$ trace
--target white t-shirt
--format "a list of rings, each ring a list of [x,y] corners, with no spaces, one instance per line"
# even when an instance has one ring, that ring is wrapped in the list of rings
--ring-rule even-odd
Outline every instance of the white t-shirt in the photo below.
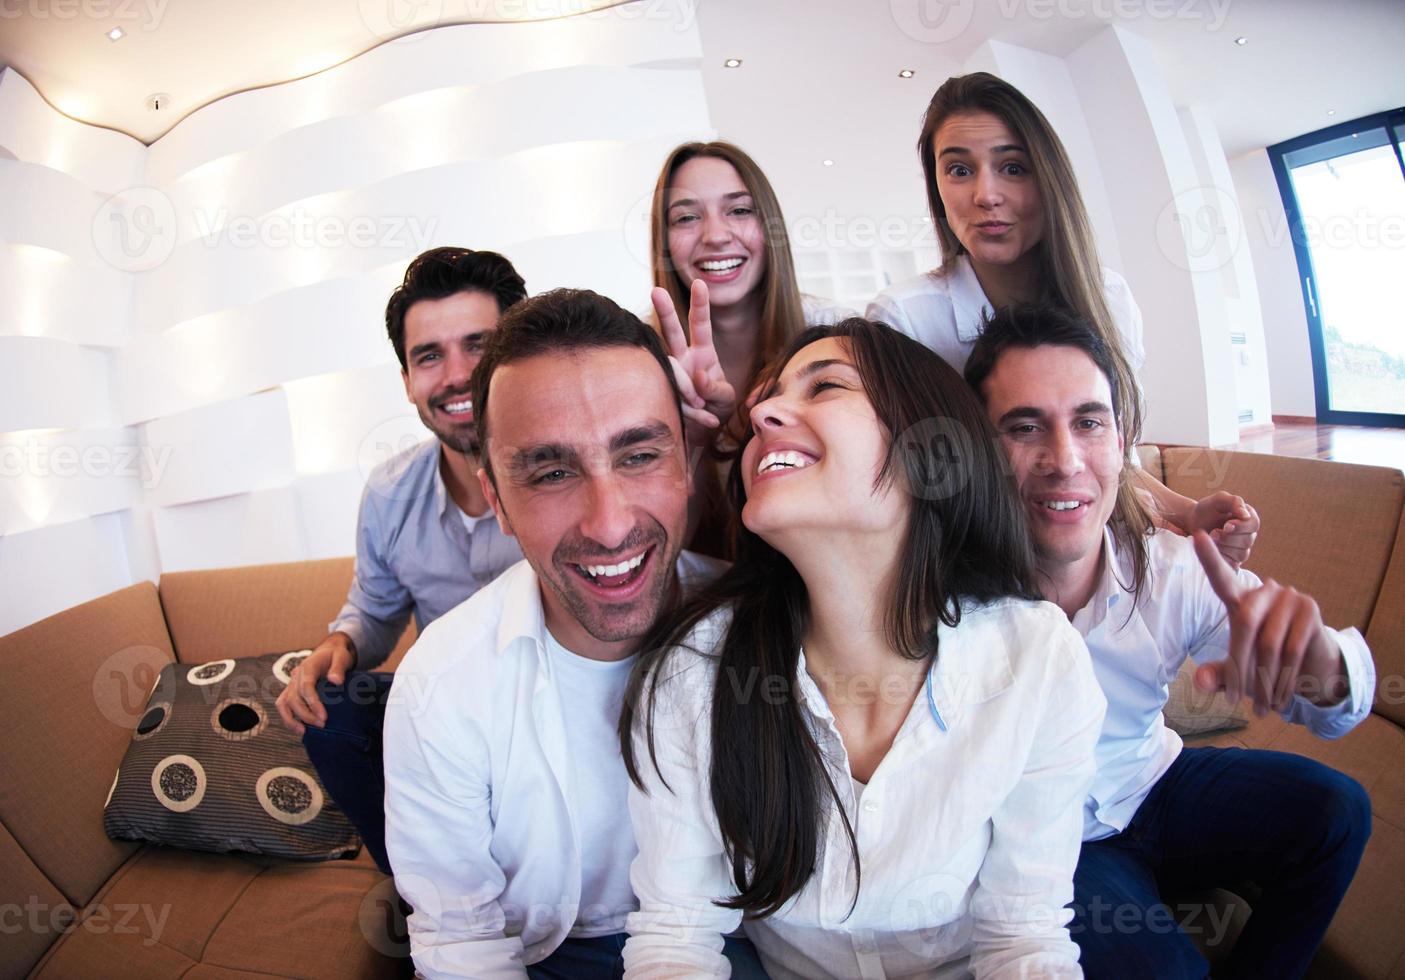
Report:
[[[868,306],[865,318],[886,323],[933,350],[961,373],[986,319],[994,312],[965,254],[957,259],[950,277],[928,272],[884,289]],[[1129,365],[1134,374],[1140,375],[1145,358],[1142,317],[1124,277],[1105,267],[1102,271],[1104,293],[1111,317],[1121,335]]]
[[[620,754],[617,727],[628,677],[638,655],[611,662],[589,659],[565,649],[548,630],[543,637],[571,724],[570,754],[573,770],[577,774],[575,798],[581,851],[581,892],[579,914],[569,936],[579,939],[624,933],[626,916],[637,907],[629,877],[629,867],[637,851],[631,826],[626,818],[629,780]]]

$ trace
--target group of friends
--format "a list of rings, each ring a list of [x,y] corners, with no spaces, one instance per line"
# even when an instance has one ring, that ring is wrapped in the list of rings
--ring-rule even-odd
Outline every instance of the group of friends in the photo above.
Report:
[[[377,468],[361,498],[354,583],[329,635],[297,669],[278,707],[405,901],[414,966],[423,977],[556,978],[1206,977],[1209,971],[1177,896],[1253,882],[1253,911],[1217,974],[1285,978],[1305,972],[1355,871],[1370,831],[1370,800],[1357,782],[1310,759],[1272,751],[1186,747],[1162,720],[1170,682],[1192,657],[1197,687],[1338,738],[1370,711],[1376,675],[1360,632],[1327,628],[1312,597],[1243,569],[1260,527],[1257,512],[1227,489],[1197,501],[1178,496],[1137,465],[1143,324],[1125,280],[1100,266],[1072,168],[1056,133],[1027,96],[992,75],[951,77],[930,100],[917,143],[943,264],[879,294],[862,317],[799,292],[777,197],[756,163],[730,143],[685,143],[665,160],[652,201],[653,308],[641,317],[586,289],[531,295],[507,258],[493,252],[439,247],[414,259],[385,316],[409,398],[435,438]],[[412,614],[420,635],[394,674],[379,671]]]

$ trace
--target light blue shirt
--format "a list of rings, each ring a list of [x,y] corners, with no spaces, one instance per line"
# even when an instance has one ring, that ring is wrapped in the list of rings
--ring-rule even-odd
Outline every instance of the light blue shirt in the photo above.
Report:
[[[1096,748],[1097,770],[1084,811],[1084,840],[1102,839],[1124,830],[1145,798],[1183,748],[1181,738],[1165,725],[1162,712],[1169,695],[1169,685],[1188,656],[1198,664],[1223,660],[1228,654],[1230,631],[1225,607],[1213,590],[1189,539],[1163,530],[1148,537],[1148,573],[1136,606],[1124,584],[1132,581],[1131,556],[1119,552],[1111,531],[1105,531],[1101,578],[1093,598],[1072,619],[1073,626],[1085,639],[1097,678],[1107,699],[1107,713]],[[1346,734],[1370,712],[1375,688],[1375,670],[1369,650],[1358,629],[1328,630],[1341,648],[1350,694],[1335,706],[1319,707],[1297,694],[1282,715],[1286,721],[1304,725],[1317,736],[1330,739]],[[1236,573],[1242,587],[1257,588],[1262,582],[1251,572],[1242,568]]]
[[[372,472],[362,496],[358,521],[355,573],[346,603],[328,630],[345,632],[357,647],[357,669],[370,670],[384,662],[396,644],[412,611],[419,631],[470,597],[523,557],[517,541],[503,534],[492,514],[468,520],[447,491],[440,470],[440,441],[433,438],[382,463]]]

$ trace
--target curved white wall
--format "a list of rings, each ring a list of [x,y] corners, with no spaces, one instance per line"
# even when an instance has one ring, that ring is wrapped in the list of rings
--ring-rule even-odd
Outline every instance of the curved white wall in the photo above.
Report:
[[[313,78],[230,97],[197,112],[152,146],[64,119],[12,72],[0,78],[0,286],[7,298],[0,343],[8,381],[0,389],[0,579],[6,594],[0,633],[159,571],[350,554],[364,473],[389,452],[426,435],[405,397],[383,323],[384,301],[414,254],[442,243],[500,250],[513,260],[533,293],[559,285],[587,286],[638,309],[649,286],[638,210],[669,147],[712,134],[699,68],[700,48],[686,0],[676,0],[641,18],[627,8],[547,23],[451,26],[394,41]]]

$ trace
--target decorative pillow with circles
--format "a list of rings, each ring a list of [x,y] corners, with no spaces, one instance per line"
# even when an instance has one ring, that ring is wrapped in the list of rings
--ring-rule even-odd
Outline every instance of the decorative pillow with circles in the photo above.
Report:
[[[105,803],[104,827],[110,837],[213,852],[245,852],[296,859],[328,859],[355,853],[361,844],[352,825],[324,789],[297,735],[284,726],[276,711],[276,699],[289,682],[291,670],[312,651],[303,650],[252,658],[223,660],[197,665],[169,664],[161,671]]]

